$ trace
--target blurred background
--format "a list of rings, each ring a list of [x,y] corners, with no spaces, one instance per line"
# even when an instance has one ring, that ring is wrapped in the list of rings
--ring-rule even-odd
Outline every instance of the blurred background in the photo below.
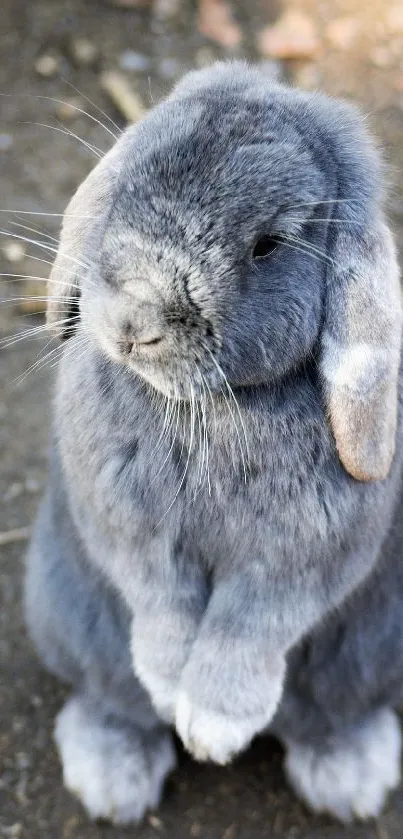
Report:
[[[204,66],[222,57],[244,57],[261,63],[284,80],[310,90],[321,89],[359,102],[385,153],[389,174],[389,212],[400,246],[403,238],[403,0],[292,0],[231,0],[106,0],[1,0],[0,17],[0,362],[0,837],[67,839],[111,839],[115,837],[193,839],[400,839],[403,835],[403,791],[398,791],[378,823],[342,828],[329,819],[312,817],[287,789],[281,771],[281,750],[273,740],[262,739],[230,768],[200,767],[181,754],[180,767],[168,784],[166,799],[159,814],[150,814],[142,827],[125,831],[88,823],[79,805],[63,790],[60,768],[52,740],[53,719],[66,691],[42,670],[25,635],[20,604],[23,556],[31,522],[46,480],[46,457],[53,376],[60,349],[42,329],[47,279],[58,235],[60,215],[75,188],[125,125],[136,120],[165,94],[187,69]]]

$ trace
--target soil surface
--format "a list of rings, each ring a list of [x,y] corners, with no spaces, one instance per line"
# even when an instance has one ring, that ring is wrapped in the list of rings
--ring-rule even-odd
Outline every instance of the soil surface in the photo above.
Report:
[[[0,836],[33,839],[110,839],[114,837],[196,839],[400,839],[403,834],[403,788],[393,795],[378,823],[341,827],[329,818],[311,816],[288,789],[283,778],[281,749],[274,740],[262,738],[230,768],[199,766],[180,751],[180,766],[167,784],[166,797],[159,813],[149,815],[142,827],[123,830],[89,822],[79,804],[63,789],[60,766],[52,739],[53,720],[66,695],[65,689],[42,669],[26,635],[22,619],[21,592],[25,529],[31,524],[46,478],[46,459],[53,373],[58,350],[45,359],[48,337],[39,332],[34,339],[1,345],[0,414],[0,542],[9,533],[9,544],[0,548],[1,613],[0,617]],[[224,52],[197,33],[196,9],[184,2],[174,5],[167,2],[140,10],[106,4],[106,0],[24,0],[3,0],[0,18],[0,69],[1,113],[0,136],[1,180],[0,229],[36,239],[39,231],[57,237],[60,218],[56,214],[61,212],[73,190],[95,161],[87,144],[106,151],[116,128],[97,109],[105,110],[120,128],[124,125],[123,117],[101,89],[100,72],[112,68],[124,74],[147,108],[160,98],[186,69],[207,63]],[[308,18],[316,33],[315,55],[277,65],[280,73],[308,88],[317,87],[358,100],[387,153],[391,176],[390,212],[400,244],[403,240],[403,22],[397,4],[375,0],[370,4],[345,0],[304,0],[292,6]],[[3,303],[0,307],[1,336],[20,337],[29,327],[42,325],[42,301],[20,304],[10,299],[30,294],[41,298],[45,285],[39,280],[27,281],[18,277],[3,279]],[[53,251],[0,235],[0,271],[46,278]],[[237,54],[260,59],[255,44],[268,22],[281,18],[284,9],[267,1],[254,4],[232,6],[245,38]],[[76,119],[51,98],[67,100],[89,112],[89,117],[76,112]],[[90,40],[85,61],[77,46],[77,38]],[[14,224],[35,228],[31,232]]]

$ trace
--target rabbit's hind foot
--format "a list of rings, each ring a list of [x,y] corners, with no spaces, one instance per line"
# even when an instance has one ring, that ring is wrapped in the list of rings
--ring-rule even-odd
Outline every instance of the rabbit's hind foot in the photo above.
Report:
[[[92,819],[106,819],[121,825],[140,822],[147,810],[156,808],[160,802],[164,781],[168,773],[175,767],[176,759],[170,732],[162,727],[148,732],[120,722],[100,713],[85,697],[76,696],[69,700],[57,717],[55,728],[55,739],[62,760],[64,785],[77,796]]]
[[[286,774],[296,792],[314,812],[327,812],[344,822],[348,822],[355,818],[364,820],[379,815],[389,792],[398,785],[400,778],[401,733],[398,719],[395,713],[388,709],[383,709],[363,720],[359,725],[344,731],[320,744],[310,745],[288,741],[285,763]]]

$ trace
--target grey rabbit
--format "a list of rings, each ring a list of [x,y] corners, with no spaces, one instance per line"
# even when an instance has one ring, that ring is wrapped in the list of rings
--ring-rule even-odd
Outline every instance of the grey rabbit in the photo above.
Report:
[[[294,789],[314,811],[327,811],[343,820],[376,816],[399,779],[401,739],[395,708],[403,697],[403,517],[401,513],[403,440],[400,359],[402,308],[395,244],[384,217],[384,167],[356,109],[346,103],[281,85],[249,65],[235,61],[192,72],[136,126],[129,127],[81,185],[66,210],[50,287],[48,323],[66,342],[56,385],[50,484],[37,521],[27,563],[26,608],[29,629],[47,667],[73,685],[74,693],[57,717],[55,734],[67,787],[79,796],[91,817],[110,817],[116,824],[137,821],[159,803],[165,778],[176,763],[170,725],[196,759],[226,764],[260,732],[271,731],[285,746],[285,771]]]

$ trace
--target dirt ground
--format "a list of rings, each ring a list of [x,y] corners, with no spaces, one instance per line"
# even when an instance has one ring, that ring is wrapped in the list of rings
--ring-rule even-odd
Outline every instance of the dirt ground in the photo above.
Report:
[[[164,21],[147,11],[118,8],[102,0],[2,0],[0,15],[0,70],[1,112],[0,135],[1,183],[0,229],[25,234],[16,221],[57,237],[59,216],[27,215],[23,213],[60,213],[73,190],[93,163],[92,152],[66,131],[105,151],[113,138],[97,122],[81,115],[71,121],[58,103],[42,97],[70,100],[104,122],[97,105],[122,126],[122,117],[100,88],[100,71],[118,68],[129,80],[147,108],[167,91],[177,76],[195,64],[200,66],[223,54],[220,48],[202,39],[195,26],[195,9],[185,1],[172,20]],[[159,814],[151,814],[141,828],[124,830],[89,823],[80,806],[63,790],[60,767],[52,739],[52,721],[63,701],[66,690],[42,670],[25,634],[20,603],[24,540],[12,541],[0,548],[1,619],[0,624],[0,837],[67,839],[110,839],[114,837],[191,839],[400,839],[403,835],[403,788],[393,795],[380,822],[343,828],[328,818],[312,817],[287,789],[281,770],[282,751],[276,742],[262,738],[229,769],[200,766],[181,753],[180,766],[167,785],[165,800]],[[386,152],[391,174],[390,212],[400,244],[403,240],[403,21],[400,7],[386,0],[368,3],[345,0],[303,0],[295,5],[316,29],[317,44],[308,59],[278,64],[279,71],[298,84],[352,97],[361,103]],[[30,526],[46,477],[46,458],[54,356],[36,366],[47,337],[1,347],[0,386],[0,535]],[[43,285],[4,281],[0,314],[0,335],[11,336],[42,323],[40,314],[21,313],[19,305],[9,300],[33,291],[41,296]],[[0,235],[0,270],[9,274],[46,276],[49,266],[37,258],[51,259],[51,254],[22,243]],[[256,39],[266,22],[282,15],[281,5],[253,3],[233,7],[246,38],[238,53],[257,60]],[[74,39],[87,36],[95,49],[88,65],[74,53]],[[44,55],[51,59],[54,73],[47,77],[38,73]],[[57,131],[34,123],[51,124]]]

